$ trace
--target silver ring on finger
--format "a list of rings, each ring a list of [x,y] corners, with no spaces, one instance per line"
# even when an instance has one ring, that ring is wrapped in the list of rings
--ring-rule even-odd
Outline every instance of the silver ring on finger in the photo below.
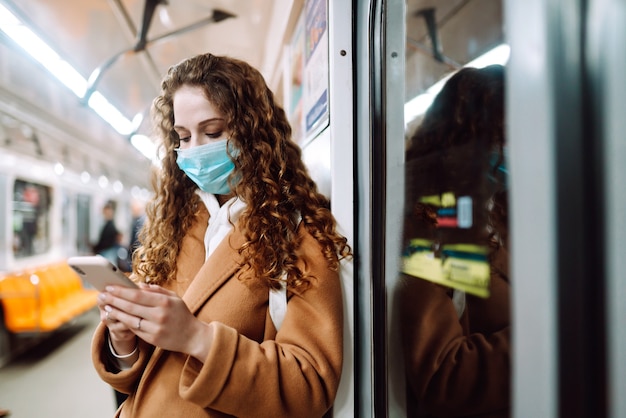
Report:
[[[144,318],[139,318],[136,328],[137,330],[141,330],[141,322],[143,319]]]
[[[105,321],[109,322],[107,321],[109,321],[109,316],[110,312],[108,311],[106,311],[105,316]]]

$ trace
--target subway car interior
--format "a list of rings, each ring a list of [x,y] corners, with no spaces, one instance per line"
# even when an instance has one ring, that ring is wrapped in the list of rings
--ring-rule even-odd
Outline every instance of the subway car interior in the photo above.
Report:
[[[492,417],[541,418],[626,417],[626,280],[626,245],[626,163],[626,81],[626,2],[617,0],[147,0],[0,0],[0,271],[0,417],[113,417],[117,408],[113,390],[98,377],[91,361],[91,338],[100,321],[96,290],[68,266],[69,257],[98,254],[98,241],[108,219],[122,232],[110,260],[127,272],[136,210],[151,204],[164,155],[156,139],[151,107],[171,66],[204,52],[240,59],[257,68],[285,113],[305,164],[319,191],[330,201],[330,210],[354,255],[339,264],[343,303],[343,344],[341,377],[331,410],[334,417]]]

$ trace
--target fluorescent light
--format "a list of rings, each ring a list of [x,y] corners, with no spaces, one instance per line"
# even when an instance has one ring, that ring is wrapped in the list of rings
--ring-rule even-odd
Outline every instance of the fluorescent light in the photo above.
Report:
[[[59,162],[57,162],[54,167],[54,170],[57,175],[62,175],[64,172],[64,166]]]
[[[0,4],[0,29],[21,47],[78,97],[82,99],[86,93],[87,83],[85,78],[67,62],[63,59],[28,27],[21,22],[19,18],[12,13],[4,6]],[[141,123],[141,119],[134,118],[132,123],[125,117],[98,92],[94,92],[90,98],[88,104],[96,113],[122,135],[128,135],[134,131],[133,127]]]
[[[63,60],[60,59],[56,62],[43,63],[49,71],[78,97],[83,97],[86,90],[86,81],[70,64]]]
[[[151,195],[150,191],[144,188],[141,188],[137,186],[133,186],[131,189],[131,194],[133,198],[138,199],[144,202],[145,202],[149,199]]]
[[[136,148],[145,156],[152,161],[154,161],[157,159],[156,150],[156,146],[152,140],[148,137],[144,135],[136,134],[131,136],[130,141],[132,145]]]
[[[123,135],[129,135],[133,130],[132,122],[125,118],[114,106],[110,104],[106,98],[96,91],[91,96],[89,99],[88,104],[99,116],[107,122],[119,133]]]
[[[426,92],[415,97],[406,103],[404,107],[404,113],[405,127],[413,120],[424,113],[429,108],[436,96],[441,90],[447,81],[456,71],[449,74],[427,89]],[[510,48],[507,44],[501,44],[463,66],[465,67],[483,68],[487,66],[495,64],[506,65],[510,55]]]
[[[510,46],[506,44],[501,44],[475,59],[464,66],[467,67],[483,68],[487,66],[495,64],[506,65],[510,56]]]
[[[84,94],[87,83],[85,79],[70,65],[65,61],[51,48],[5,7],[0,4],[0,29],[4,32],[38,62],[40,63],[75,94],[80,97]]]
[[[132,121],[133,131],[137,131],[143,121],[144,117],[144,113],[140,112],[133,117]]]
[[[108,178],[104,175],[101,175],[98,179],[98,183],[101,188],[104,189],[108,186],[109,182]]]
[[[430,106],[437,95],[441,90],[447,81],[452,76],[453,72],[442,79],[426,90],[426,92],[417,96],[405,104],[404,110],[405,116],[405,127],[406,124],[425,112]]]
[[[80,176],[82,182],[86,184],[89,183],[89,182],[91,178],[90,174],[86,171],[83,171]]]
[[[2,30],[6,32],[4,28],[7,27],[12,26],[16,26],[20,25],[20,21],[1,4],[0,5],[0,28],[2,28]]]
[[[124,190],[124,187],[122,182],[118,180],[116,180],[113,184],[113,190],[117,193],[119,194],[120,193]]]

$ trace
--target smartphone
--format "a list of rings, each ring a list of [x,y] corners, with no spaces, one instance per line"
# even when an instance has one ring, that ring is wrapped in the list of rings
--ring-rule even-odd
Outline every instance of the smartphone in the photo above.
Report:
[[[93,256],[82,256],[70,257],[67,262],[74,271],[97,289],[103,292],[107,285],[116,285],[135,288],[139,287],[120,270],[107,259],[99,255]]]

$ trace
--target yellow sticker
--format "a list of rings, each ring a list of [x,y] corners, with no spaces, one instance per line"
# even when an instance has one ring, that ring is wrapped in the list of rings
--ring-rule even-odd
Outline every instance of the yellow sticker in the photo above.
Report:
[[[442,194],[441,199],[441,206],[444,207],[452,207],[456,206],[456,198],[454,193],[450,192],[447,192]]]
[[[404,257],[403,272],[411,275],[429,280],[434,282],[441,283],[444,281],[441,259],[435,257],[433,252],[420,251],[412,254],[410,256]]]
[[[452,257],[447,257],[443,263],[443,274],[450,287],[456,288],[481,297],[488,297],[489,293],[488,284],[489,286],[490,270],[489,264],[485,261],[481,261],[460,259]]]
[[[411,241],[408,253],[403,258],[402,271],[407,274],[439,284],[464,291],[469,294],[485,298],[489,296],[490,267],[487,258],[487,248],[471,244],[457,244],[444,246],[442,253],[443,257],[437,257],[433,251],[428,248],[431,241],[415,239]]]

